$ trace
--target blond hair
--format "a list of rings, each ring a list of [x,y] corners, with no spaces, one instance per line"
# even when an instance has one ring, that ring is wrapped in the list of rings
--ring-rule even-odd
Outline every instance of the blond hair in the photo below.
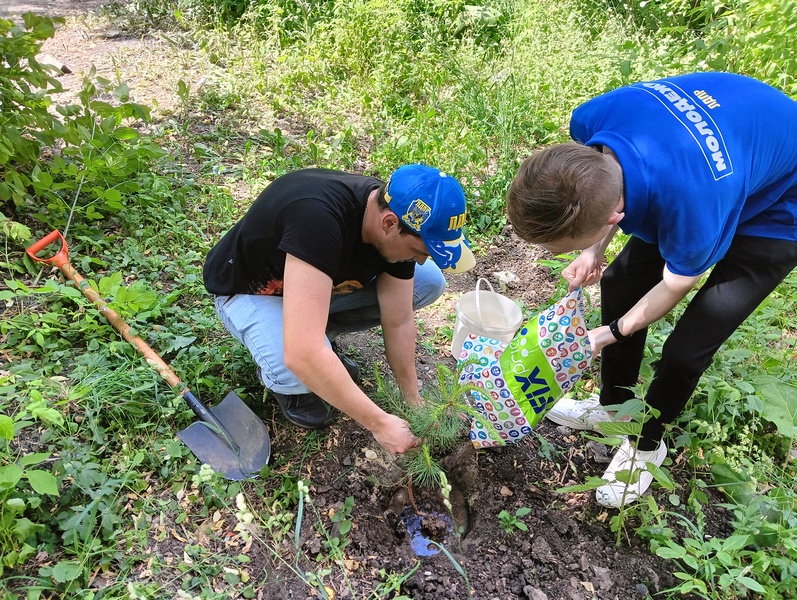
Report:
[[[603,155],[594,148],[571,142],[548,147],[532,155],[523,162],[510,187],[507,200],[507,214],[514,230],[521,238],[531,243],[544,244],[568,237],[577,238],[592,235],[605,225],[612,212],[617,206],[622,190],[622,180],[618,182],[619,172],[611,169]]]

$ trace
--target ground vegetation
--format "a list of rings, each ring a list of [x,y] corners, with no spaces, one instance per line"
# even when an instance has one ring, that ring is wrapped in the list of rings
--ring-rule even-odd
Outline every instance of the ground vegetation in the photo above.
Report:
[[[503,598],[791,598],[797,581],[794,439],[797,432],[793,274],[726,343],[701,381],[693,400],[668,435],[672,450],[650,494],[622,512],[602,510],[589,492],[591,477],[599,476],[612,437],[582,436],[544,422],[520,444],[476,453],[457,424],[462,398],[448,376],[457,366],[449,351],[458,298],[484,276],[532,317],[564,293],[558,274],[568,257],[551,257],[521,242],[506,224],[503,195],[520,161],[536,147],[566,139],[569,112],[582,100],[629,82],[691,70],[724,69],[759,77],[795,97],[794,0],[618,2],[614,0],[506,1],[470,5],[462,1],[134,0],[105,3],[61,0],[23,3],[36,14],[0,21],[0,271],[0,594],[12,598]],[[468,232],[480,262],[472,274],[451,277],[444,299],[419,314],[418,370],[423,387],[445,414],[446,432],[431,431],[427,414],[414,421],[432,443],[414,466],[384,455],[369,434],[341,415],[327,432],[296,432],[265,398],[248,354],[220,327],[200,277],[205,254],[264,186],[282,173],[308,166],[339,168],[381,176],[407,161],[430,163],[461,178],[470,204]],[[72,285],[26,256],[25,247],[55,228],[66,234],[72,264],[92,281],[98,292],[211,405],[232,388],[259,414],[271,431],[273,459],[254,480],[227,482],[198,462],[174,434],[194,421],[194,414]],[[390,396],[378,334],[347,335],[342,346],[363,366],[365,392]],[[640,385],[640,397],[672,322],[668,317],[652,327]],[[589,319],[598,320],[599,292],[587,289]],[[599,385],[595,371],[581,381],[577,393],[586,395]]]

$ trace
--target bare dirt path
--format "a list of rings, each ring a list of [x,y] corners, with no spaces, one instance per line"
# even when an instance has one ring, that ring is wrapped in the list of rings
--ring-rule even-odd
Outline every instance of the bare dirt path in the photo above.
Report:
[[[116,26],[108,8],[125,6],[125,2],[110,2],[106,0],[0,0],[0,17],[20,22],[22,13],[31,12],[47,16],[64,18],[66,24],[59,27],[55,37],[45,41],[40,56],[47,57],[47,62],[66,67],[67,72],[59,77],[65,96],[79,91],[84,77],[94,68],[97,74],[115,83],[126,83],[130,89],[130,100],[153,107],[155,114],[170,114],[178,104],[176,91],[178,79],[183,76],[190,85],[204,76],[200,66],[185,62],[192,59],[182,49],[176,48],[161,36],[142,35]]]
[[[32,12],[53,17],[63,17],[83,15],[90,11],[95,10],[108,3],[108,0],[0,0],[0,16],[5,18],[16,17],[26,12]]]

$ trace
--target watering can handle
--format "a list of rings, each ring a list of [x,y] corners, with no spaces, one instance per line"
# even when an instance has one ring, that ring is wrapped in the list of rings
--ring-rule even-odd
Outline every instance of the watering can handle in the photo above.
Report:
[[[485,278],[479,278],[476,285],[476,292],[475,299],[476,309],[479,321],[479,323],[485,323],[481,312],[480,299],[480,287],[482,282],[486,283],[490,290],[490,291],[494,293],[493,285]]]

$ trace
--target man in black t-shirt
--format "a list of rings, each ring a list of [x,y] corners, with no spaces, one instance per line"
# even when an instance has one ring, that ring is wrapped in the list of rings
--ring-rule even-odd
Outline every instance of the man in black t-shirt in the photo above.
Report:
[[[417,444],[405,421],[380,409],[359,389],[346,369],[357,368],[332,350],[331,344],[339,334],[382,325],[386,358],[406,399],[413,404],[420,402],[415,360],[416,330],[413,311],[438,299],[446,285],[441,271],[464,272],[476,264],[461,230],[465,222],[465,196],[457,180],[427,165],[406,165],[396,170],[386,184],[372,177],[321,169],[304,169],[278,178],[263,191],[246,214],[209,253],[204,270],[205,287],[215,296],[216,309],[226,328],[250,350],[263,380],[289,421],[302,428],[319,429],[331,424],[328,402],[367,428],[387,451],[400,454]]]

